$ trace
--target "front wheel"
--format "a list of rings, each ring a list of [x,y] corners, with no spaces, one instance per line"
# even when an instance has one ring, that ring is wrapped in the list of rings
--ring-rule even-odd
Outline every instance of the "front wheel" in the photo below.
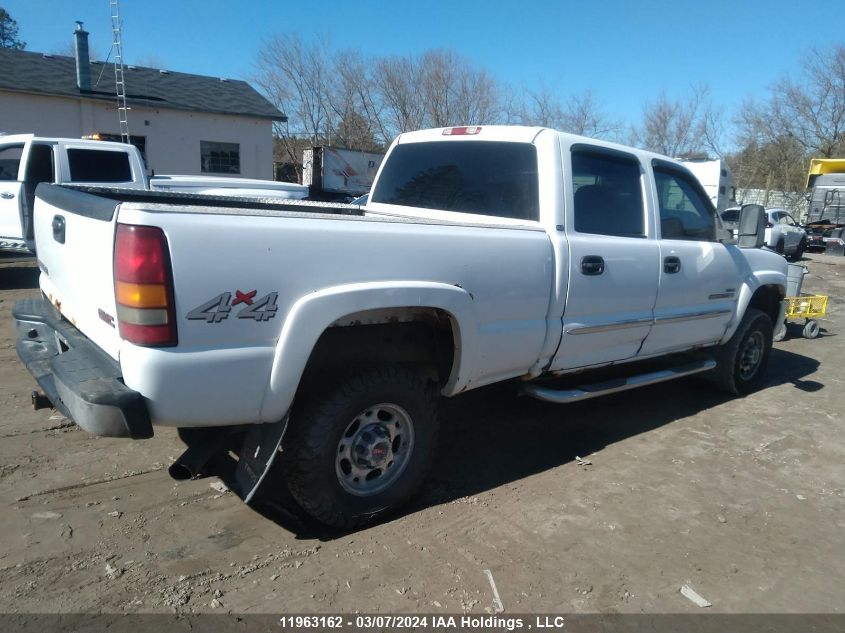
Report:
[[[282,458],[288,487],[292,495],[304,510],[324,524],[343,529],[359,527],[407,501],[419,487],[428,469],[437,442],[436,386],[420,372],[403,366],[390,366],[364,370],[311,397],[293,411],[290,427],[284,441]]]
[[[771,320],[764,312],[753,308],[748,308],[737,330],[728,342],[719,347],[715,355],[717,366],[711,375],[711,379],[720,389],[735,395],[747,394],[758,388],[762,384],[772,345],[773,334]]]

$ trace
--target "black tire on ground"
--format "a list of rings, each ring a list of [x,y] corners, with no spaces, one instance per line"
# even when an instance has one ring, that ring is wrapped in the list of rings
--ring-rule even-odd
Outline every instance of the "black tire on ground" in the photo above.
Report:
[[[820,333],[820,327],[818,322],[813,319],[808,319],[804,327],[802,332],[804,337],[809,339],[813,339],[818,337]]]
[[[714,356],[718,364],[709,377],[719,389],[735,395],[747,394],[759,388],[764,378],[772,345],[772,324],[770,318],[763,312],[754,308],[747,308],[745,315],[733,336],[728,342],[718,348]]]
[[[783,341],[786,337],[787,329],[787,325],[786,322],[779,332],[775,332],[773,335],[773,341],[778,342]]]
[[[792,261],[801,261],[804,253],[806,249],[806,240],[802,239],[792,257]]]
[[[283,444],[282,460],[284,473],[291,494],[305,511],[324,524],[341,529],[357,528],[408,501],[417,490],[427,474],[437,444],[438,424],[436,413],[437,385],[426,378],[424,372],[403,366],[387,366],[364,370],[340,380],[322,391],[313,392],[304,402],[295,405]],[[390,470],[395,465],[401,466],[397,474]],[[365,477],[353,479],[356,474],[367,472]],[[375,470],[381,471],[375,477],[369,478]],[[361,462],[351,463],[363,454]]]
[[[783,254],[785,246],[784,245],[784,239],[779,239],[775,246],[775,251],[780,254]]]

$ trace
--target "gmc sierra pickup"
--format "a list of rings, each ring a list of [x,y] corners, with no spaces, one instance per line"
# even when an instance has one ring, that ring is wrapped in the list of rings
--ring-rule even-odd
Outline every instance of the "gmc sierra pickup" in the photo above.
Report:
[[[17,302],[18,353],[41,387],[32,397],[37,406],[53,406],[92,434],[149,438],[157,425],[177,427],[189,449],[170,469],[175,478],[199,477],[220,455],[237,455],[233,478],[237,492],[249,502],[276,458],[292,495],[306,511],[327,524],[349,529],[406,502],[422,482],[438,438],[437,399],[499,381],[514,380],[526,396],[564,403],[698,373],[735,395],[758,389],[765,375],[775,323],[782,323],[787,264],[782,256],[763,249],[763,207],[744,208],[737,242],[719,227],[711,201],[693,175],[677,162],[652,153],[541,128],[483,126],[439,129],[401,134],[388,151],[365,207],[299,202],[256,204],[163,193],[43,184],[36,191],[35,220],[42,298]],[[564,389],[553,379],[569,375],[581,381]]]

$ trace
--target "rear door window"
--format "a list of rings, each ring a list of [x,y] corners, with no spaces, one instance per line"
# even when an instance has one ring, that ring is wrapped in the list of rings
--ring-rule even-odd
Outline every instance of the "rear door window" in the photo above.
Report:
[[[640,162],[635,156],[608,150],[579,147],[572,150],[572,184],[574,192],[574,227],[577,232],[603,235],[629,237],[644,237],[644,211],[642,191]]]
[[[71,182],[103,182],[107,183],[132,182],[132,175],[128,153],[122,151],[69,148],[67,151]]]
[[[400,144],[393,149],[379,177],[371,197],[372,202],[527,220],[539,220],[539,186],[536,148],[529,143],[479,141],[437,141],[431,142]]]

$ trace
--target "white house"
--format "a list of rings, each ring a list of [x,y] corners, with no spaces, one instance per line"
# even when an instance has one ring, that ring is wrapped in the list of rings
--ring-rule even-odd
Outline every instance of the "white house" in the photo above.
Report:
[[[246,82],[128,65],[124,67],[131,141],[143,151],[149,169],[157,173],[202,174],[272,179],[272,122],[285,120],[285,116]],[[105,140],[120,140],[113,64],[88,60],[88,34],[79,22],[74,35],[76,58],[0,48],[0,133],[34,133],[41,136],[88,137],[96,134]]]

